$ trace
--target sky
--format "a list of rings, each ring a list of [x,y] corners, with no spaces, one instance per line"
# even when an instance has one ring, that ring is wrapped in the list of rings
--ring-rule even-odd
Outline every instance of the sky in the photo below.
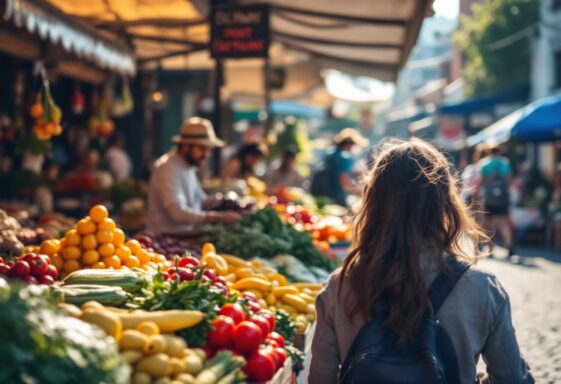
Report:
[[[459,11],[459,0],[435,0],[433,5],[436,15],[436,16],[440,16],[448,18],[457,18]]]

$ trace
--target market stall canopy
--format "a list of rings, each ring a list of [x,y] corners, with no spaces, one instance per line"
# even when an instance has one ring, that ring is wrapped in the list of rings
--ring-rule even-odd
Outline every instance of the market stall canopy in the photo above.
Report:
[[[4,4],[4,20],[11,22],[18,28],[24,28],[31,34],[37,34],[40,38],[53,44],[62,46],[64,50],[88,61],[95,63],[98,67],[126,75],[134,75],[136,71],[136,65],[133,50],[116,36],[96,29],[78,19],[69,16],[45,0],[5,0]],[[2,31],[2,44],[4,49],[8,50],[15,40],[8,29]],[[26,49],[30,59],[40,59],[39,50],[31,45]],[[36,50],[36,55],[31,52]]]
[[[557,95],[540,99],[528,105],[513,112],[476,134],[467,139],[467,144],[472,147],[479,144],[492,145],[497,145],[506,142],[512,138],[520,141],[533,142],[543,142],[561,140],[561,95]]]
[[[272,60],[284,60],[286,52],[304,53],[303,60],[312,61],[322,68],[332,68],[358,75],[369,76],[388,81],[395,80],[399,69],[403,66],[416,39],[424,17],[431,12],[432,0],[365,0],[355,1],[350,5],[339,0],[271,0],[265,1],[240,0],[226,2],[230,5],[266,4],[270,6],[272,42],[281,44],[283,48],[271,53]],[[85,18],[98,27],[117,32],[131,40],[140,65],[207,50],[209,43],[209,30],[208,19],[210,1],[198,0],[47,0],[68,14]],[[212,64],[206,51],[198,61]],[[185,68],[193,68],[187,60]]]

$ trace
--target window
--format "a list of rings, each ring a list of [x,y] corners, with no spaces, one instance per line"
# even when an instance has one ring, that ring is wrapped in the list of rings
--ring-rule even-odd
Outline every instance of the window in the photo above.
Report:
[[[557,89],[561,88],[561,50],[557,50],[559,51],[554,52],[554,77],[555,75],[554,84],[554,88]]]

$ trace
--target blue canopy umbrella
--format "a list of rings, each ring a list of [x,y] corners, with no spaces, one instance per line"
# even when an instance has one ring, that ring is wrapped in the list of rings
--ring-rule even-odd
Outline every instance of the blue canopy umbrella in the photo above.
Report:
[[[539,142],[561,140],[561,95],[557,95],[538,100],[523,108],[521,115],[512,128],[511,133],[511,137],[521,141],[526,141]]]

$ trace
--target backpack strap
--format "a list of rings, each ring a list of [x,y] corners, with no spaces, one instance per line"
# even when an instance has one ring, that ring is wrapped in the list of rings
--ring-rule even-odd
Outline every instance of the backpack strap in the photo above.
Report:
[[[429,288],[429,295],[433,310],[433,315],[436,315],[444,302],[453,289],[456,283],[467,269],[469,269],[470,265],[464,262],[459,261],[455,257],[449,256],[447,262],[449,269],[449,274],[445,271],[439,273]]]

